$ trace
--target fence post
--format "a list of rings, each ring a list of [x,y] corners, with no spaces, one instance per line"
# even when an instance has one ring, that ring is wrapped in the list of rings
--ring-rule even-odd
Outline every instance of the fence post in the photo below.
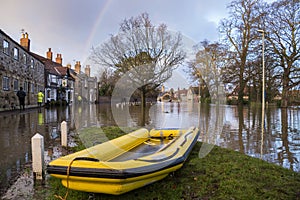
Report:
[[[64,120],[61,124],[61,145],[65,147],[67,147],[67,122],[65,121]]]
[[[34,180],[43,180],[44,178],[44,137],[38,133],[37,133],[31,138],[32,146],[32,164]]]

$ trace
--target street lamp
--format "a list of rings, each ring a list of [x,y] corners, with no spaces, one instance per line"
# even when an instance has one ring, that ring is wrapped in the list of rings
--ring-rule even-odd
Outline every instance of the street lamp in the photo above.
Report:
[[[263,149],[263,144],[264,128],[264,124],[265,102],[265,69],[264,52],[264,45],[265,31],[263,30],[257,30],[258,32],[262,34],[262,69],[263,73],[262,74],[262,115],[261,132],[261,157],[262,159]]]
[[[264,42],[265,34],[264,30],[258,30],[258,32],[262,34],[262,69],[263,67],[262,71],[263,69],[262,78],[262,108],[264,111],[265,105],[265,68],[264,53]]]

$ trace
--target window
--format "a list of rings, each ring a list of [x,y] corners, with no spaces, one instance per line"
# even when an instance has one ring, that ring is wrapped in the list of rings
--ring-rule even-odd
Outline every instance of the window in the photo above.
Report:
[[[14,81],[13,88],[14,86],[14,91],[18,91],[19,87],[19,83],[18,79],[15,79]]]
[[[35,60],[31,59],[31,64],[30,65],[33,70],[34,67],[34,61]]]
[[[46,93],[46,97],[51,98],[51,92],[50,94],[51,90],[47,90]]]
[[[9,55],[9,42],[5,40],[3,40],[3,52],[8,55]]]
[[[26,65],[27,63],[27,57],[25,53],[23,55],[23,64]]]
[[[28,91],[28,84],[25,80],[23,88],[25,92]]]
[[[3,88],[4,91],[8,91],[10,89],[9,84],[10,86],[9,81],[9,77],[5,76],[3,78],[3,84],[2,82]]]
[[[13,53],[14,53],[13,56],[15,60],[19,60],[19,49],[15,47]]]
[[[34,93],[35,89],[34,91],[35,87],[34,89],[34,83],[31,83],[31,93]]]
[[[54,75],[50,75],[50,79],[51,81],[49,82],[53,83],[57,83],[57,77]]]

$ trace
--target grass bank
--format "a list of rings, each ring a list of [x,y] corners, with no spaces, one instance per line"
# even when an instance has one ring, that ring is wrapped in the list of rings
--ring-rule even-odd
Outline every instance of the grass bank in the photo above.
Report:
[[[171,200],[184,199],[274,199],[300,199],[300,174],[270,163],[254,158],[245,155],[238,152],[222,148],[215,146],[209,154],[203,158],[199,158],[198,154],[202,144],[199,142],[192,151],[187,161],[181,169],[171,174],[164,179],[160,181],[147,186],[127,193],[119,196],[115,196],[102,194],[94,194],[70,190],[68,194],[68,200],[88,199],[101,200],[114,200],[133,199],[137,200],[154,199],[159,200],[167,199]],[[60,180],[53,178],[49,178],[46,188],[37,192],[41,194],[45,192],[47,200],[58,199],[54,195],[64,196],[67,191],[60,183]],[[107,127],[102,129],[109,140],[124,134],[119,128],[113,127]],[[86,129],[84,133],[85,137],[93,137],[88,134],[94,134],[96,130],[90,129]]]

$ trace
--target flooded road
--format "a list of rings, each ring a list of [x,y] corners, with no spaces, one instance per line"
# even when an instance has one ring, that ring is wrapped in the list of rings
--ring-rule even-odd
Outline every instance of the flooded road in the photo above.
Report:
[[[4,190],[19,172],[27,165],[31,166],[31,137],[38,133],[44,136],[45,146],[45,150],[52,148],[52,144],[59,141],[60,131],[60,125],[62,121],[66,121],[70,131],[75,133],[82,128],[94,126],[99,127],[109,125],[117,125],[121,127],[137,127],[144,122],[146,128],[187,128],[191,126],[197,126],[200,130],[200,140],[210,144],[211,145],[201,151],[203,156],[207,155],[214,145],[216,145],[238,151],[254,157],[261,158],[269,162],[274,163],[295,171],[300,171],[300,109],[296,108],[282,109],[274,107],[268,107],[266,111],[263,133],[261,128],[262,120],[260,108],[248,107],[206,105],[195,103],[159,103],[149,105],[144,119],[141,114],[141,107],[137,105],[117,104],[112,106],[109,104],[83,104],[79,106],[73,106],[61,108],[49,109],[38,109],[26,110],[21,112],[17,111],[10,113],[0,113],[0,152],[1,156],[0,165],[0,196]]]

